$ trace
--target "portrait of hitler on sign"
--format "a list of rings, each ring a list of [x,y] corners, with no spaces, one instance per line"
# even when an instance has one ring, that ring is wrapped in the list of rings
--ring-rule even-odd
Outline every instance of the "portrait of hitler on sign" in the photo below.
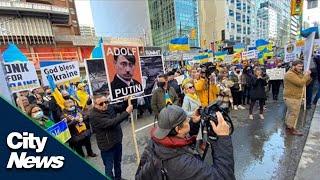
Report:
[[[142,80],[141,65],[139,59],[139,53],[137,47],[112,46],[105,45],[105,49],[106,63],[107,74],[109,87],[110,92],[112,101],[122,99],[125,97],[133,95],[142,93],[144,90],[142,86]]]

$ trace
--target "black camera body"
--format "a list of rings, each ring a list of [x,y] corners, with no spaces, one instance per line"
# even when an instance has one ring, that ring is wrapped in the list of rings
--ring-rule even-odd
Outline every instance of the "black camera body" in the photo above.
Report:
[[[218,122],[218,119],[216,113],[217,112],[221,112],[222,116],[223,114],[224,119],[229,126],[230,128],[230,135],[233,133],[234,129],[232,121],[228,114],[224,109],[220,107],[218,103],[216,103],[204,108],[200,107],[198,110],[198,114],[200,114],[202,120],[201,124],[203,128],[202,127],[202,131],[203,137],[207,134],[208,139],[213,140],[217,140],[218,138],[217,134],[213,131],[210,121],[213,121],[217,126]]]

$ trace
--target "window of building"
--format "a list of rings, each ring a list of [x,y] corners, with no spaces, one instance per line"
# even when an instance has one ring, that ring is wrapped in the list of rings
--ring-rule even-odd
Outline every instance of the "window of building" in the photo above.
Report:
[[[241,4],[240,0],[237,0],[236,7],[238,10],[241,10]]]
[[[237,12],[236,15],[236,21],[242,22],[241,21],[241,14]]]
[[[241,41],[241,37],[239,36],[237,36],[236,39],[237,41]]]
[[[235,28],[235,24],[233,23],[231,23],[231,28],[234,29]]]
[[[250,27],[248,27],[247,30],[247,34],[250,35],[251,33]]]
[[[249,26],[250,22],[250,16],[247,16],[247,23]]]
[[[234,3],[234,0],[230,0],[230,3]]]
[[[230,9],[229,10],[229,16],[233,16],[232,17],[234,16],[234,11]]]
[[[246,3],[243,3],[243,7],[241,8],[243,8],[243,12],[246,12]]]
[[[229,23],[227,21],[227,25],[226,23],[227,26],[227,29],[229,29]]]
[[[234,41],[234,35],[230,35],[230,41]]]
[[[250,6],[247,6],[247,13],[251,14],[249,13],[251,13],[251,9]]]
[[[310,9],[318,7],[318,0],[308,0],[307,3],[307,9]]]
[[[241,25],[237,24],[237,33],[241,33]]]
[[[246,16],[244,15],[242,15],[242,22],[245,23],[246,21]]]
[[[243,34],[246,34],[246,27],[243,27]]]

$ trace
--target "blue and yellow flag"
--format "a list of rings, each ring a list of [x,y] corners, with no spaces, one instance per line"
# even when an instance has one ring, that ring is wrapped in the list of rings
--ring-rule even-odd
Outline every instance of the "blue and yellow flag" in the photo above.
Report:
[[[244,51],[245,49],[245,48],[244,44],[240,43],[236,44],[233,46],[234,53],[239,53]]]
[[[192,67],[188,61],[185,61],[185,68],[188,70],[190,70]]]
[[[264,64],[264,58],[265,60],[267,56],[273,56],[272,49],[272,44],[267,41],[263,39],[260,39],[256,40],[256,47],[259,52],[258,56],[259,62],[260,64]]]
[[[104,39],[100,38],[98,43],[92,51],[90,55],[90,59],[103,59],[103,40]]]
[[[165,95],[165,101],[166,105],[171,104],[173,104],[168,92],[166,92]]]
[[[48,128],[47,131],[51,134],[58,140],[62,143],[64,143],[68,141],[71,137],[71,134],[68,128],[68,126],[66,122],[64,121],[66,120],[63,120],[59,122]]]
[[[178,50],[183,51],[189,51],[190,49],[189,42],[188,44],[188,39],[187,37],[184,37],[180,38],[176,38],[171,40],[169,46],[169,51],[174,51]]]
[[[203,63],[205,63],[209,61],[208,57],[209,59],[209,57],[208,53],[205,53],[201,54],[197,56],[196,55],[193,59],[197,61],[202,64]]]
[[[225,57],[226,54],[227,56],[228,52],[229,51],[217,51],[219,52],[215,52],[214,54],[216,61],[224,61]]]
[[[27,58],[15,44],[11,43],[9,43],[7,49],[2,53],[2,57],[5,63],[6,62],[8,63],[13,62],[28,62],[28,60]]]

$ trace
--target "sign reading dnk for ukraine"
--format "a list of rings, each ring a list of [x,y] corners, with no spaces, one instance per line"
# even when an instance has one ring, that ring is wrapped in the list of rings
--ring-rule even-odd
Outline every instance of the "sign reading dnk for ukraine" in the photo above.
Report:
[[[58,63],[53,65],[43,66],[41,64],[41,73],[44,86],[46,86],[48,85],[47,76],[52,74],[54,82],[57,84],[62,84],[68,82],[75,82],[80,81],[80,74],[79,65],[78,61],[70,61],[72,62]]]
[[[5,62],[4,65],[6,74],[6,78],[9,85],[10,91],[13,93],[27,90],[31,90],[40,87],[40,85],[36,72],[35,68],[32,62],[26,61],[24,62]]]

